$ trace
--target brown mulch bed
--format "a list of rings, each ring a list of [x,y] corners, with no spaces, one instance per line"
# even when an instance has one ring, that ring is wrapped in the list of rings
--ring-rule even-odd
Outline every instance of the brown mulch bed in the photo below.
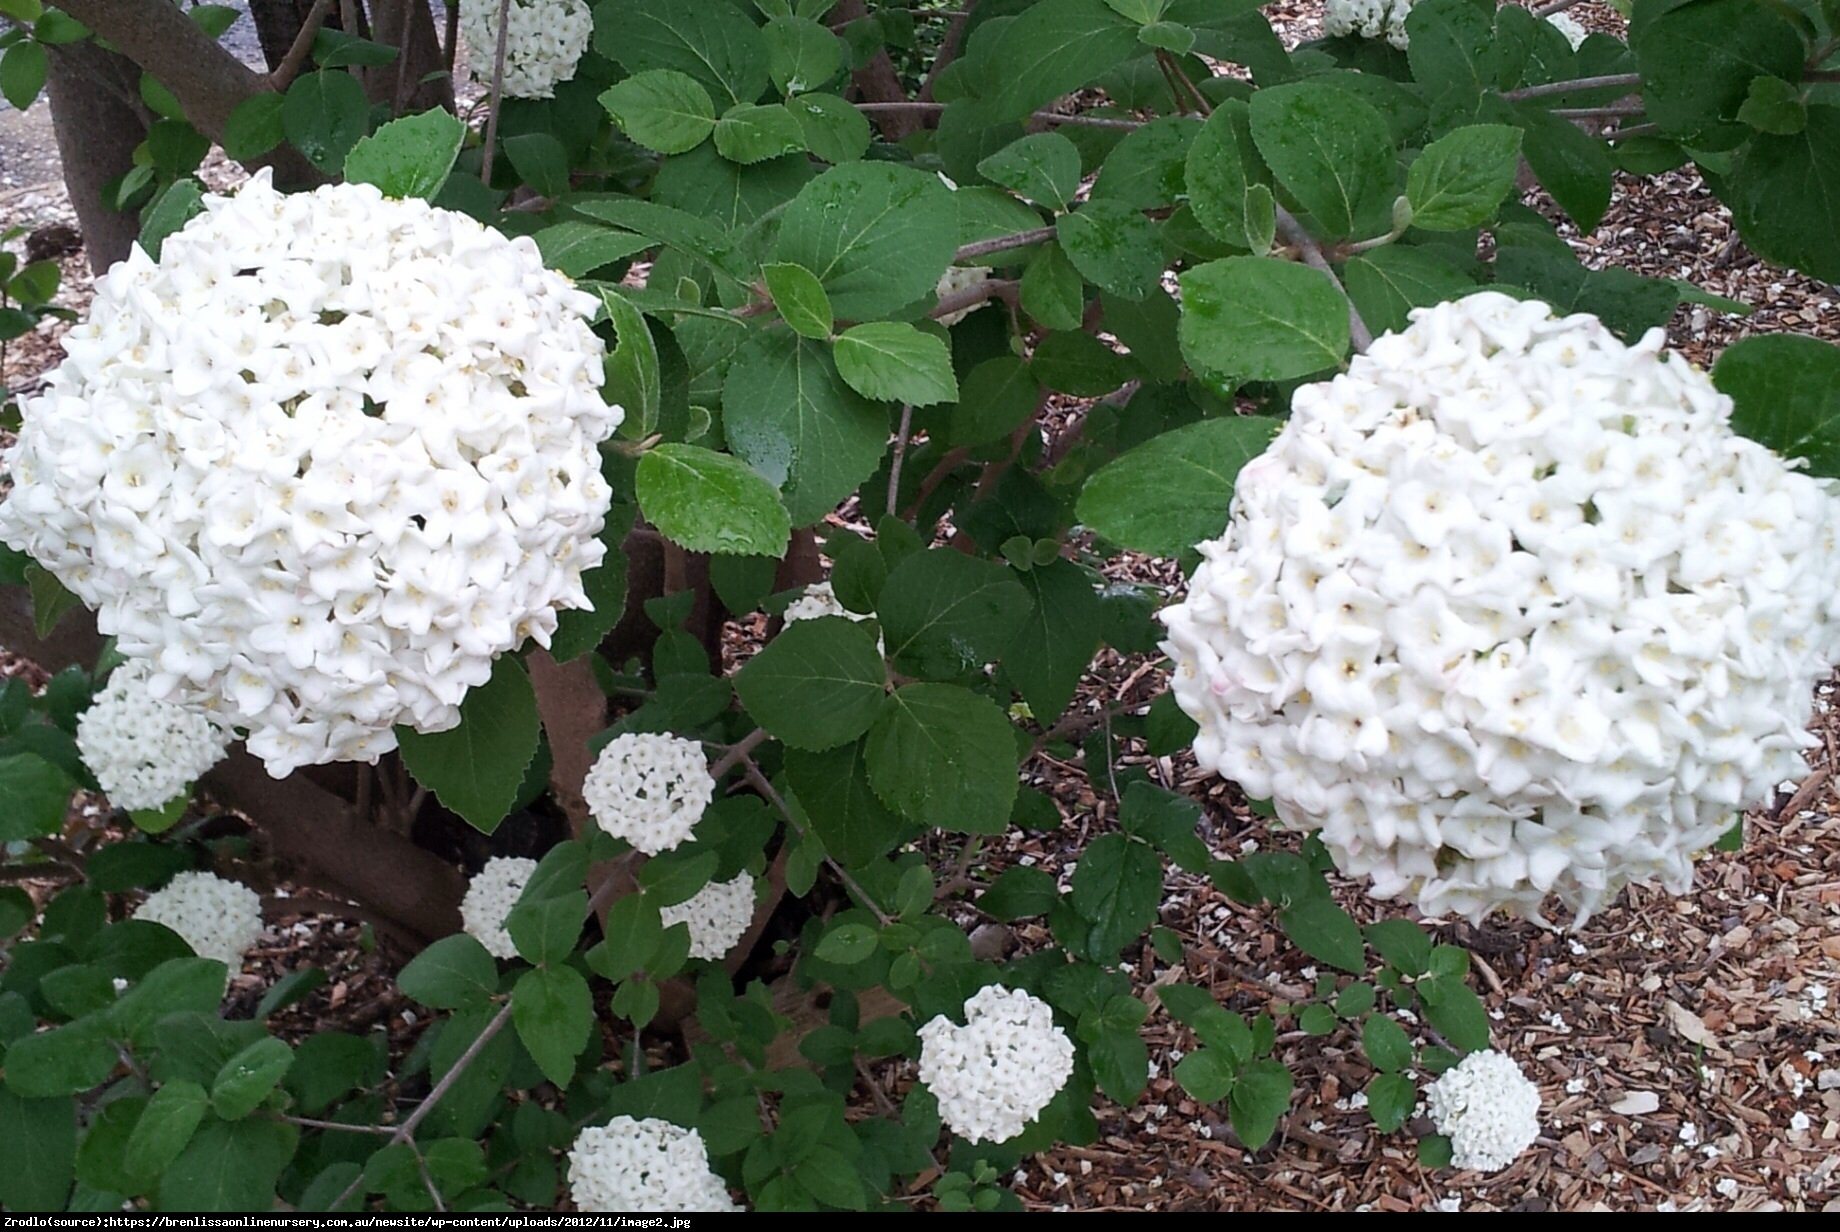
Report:
[[[1172,872],[1161,920],[1183,940],[1184,961],[1171,969],[1145,948],[1129,972],[1153,1009],[1146,1030],[1154,1073],[1145,1096],[1129,1110],[1099,1098],[1100,1141],[1027,1159],[1008,1181],[1032,1209],[1127,1210],[1840,1210],[1840,803],[1828,771],[1840,768],[1840,716],[1828,703],[1831,685],[1818,697],[1815,789],[1779,820],[1752,817],[1747,851],[1706,857],[1689,896],[1635,890],[1570,936],[1520,924],[1439,929],[1477,954],[1476,984],[1494,1020],[1497,1040],[1542,1085],[1544,1137],[1508,1171],[1488,1177],[1419,1167],[1410,1134],[1378,1135],[1357,1094],[1369,1075],[1352,1034],[1282,1036],[1279,1048],[1304,1087],[1277,1140],[1254,1154],[1239,1146],[1216,1108],[1196,1105],[1171,1079],[1172,1068],[1194,1041],[1155,1007],[1150,986],[1178,979],[1208,985],[1225,1005],[1250,1013],[1306,995],[1317,971],[1281,935],[1269,913],[1229,903],[1203,879]],[[1728,343],[1751,333],[1793,331],[1840,339],[1835,288],[1758,263],[1735,239],[1725,210],[1690,171],[1619,181],[1609,215],[1591,237],[1568,236],[1588,263],[1690,280],[1755,308],[1745,319],[1686,305],[1672,319],[1669,341],[1705,365]],[[251,1012],[266,989],[289,972],[319,966],[328,981],[271,1020],[290,1039],[316,1030],[387,1031],[399,1057],[424,1025],[393,986],[394,963],[355,916],[258,863],[246,875],[269,898],[271,927],[231,991],[235,1012]],[[1065,877],[1083,844],[1109,827],[1114,800],[1089,785],[1082,762],[1040,755],[1024,767],[1027,781],[1056,800],[1063,827],[988,841],[973,870],[981,878],[1022,862]],[[1126,759],[1207,805],[1203,834],[1217,855],[1296,844],[1247,812],[1233,788],[1199,773],[1189,756],[1151,759],[1127,743]],[[1140,709],[1164,687],[1150,662],[1105,652],[1085,681],[1074,713],[1095,714],[1109,701]],[[0,228],[71,221],[60,188],[46,185],[0,193]],[[49,325],[8,349],[4,379],[18,388],[56,361],[58,326]],[[1298,0],[1266,7],[1288,39],[1313,35],[1320,4]],[[1112,568],[1120,578],[1170,588],[1181,580],[1170,563],[1125,559]],[[89,273],[79,254],[67,259],[61,304],[81,310],[89,298]],[[109,823],[91,801],[73,807],[72,832],[99,836]],[[1571,10],[1593,28],[1619,30],[1622,20],[1600,3]],[[1390,913],[1343,885],[1343,900],[1364,920]],[[1021,949],[1048,944],[1045,929],[1030,921],[1010,938]],[[765,634],[764,620],[733,628],[737,651]],[[912,1067],[877,1068],[874,1079],[905,1087]],[[235,171],[218,160],[206,177],[224,187]],[[0,673],[30,668],[0,651]]]

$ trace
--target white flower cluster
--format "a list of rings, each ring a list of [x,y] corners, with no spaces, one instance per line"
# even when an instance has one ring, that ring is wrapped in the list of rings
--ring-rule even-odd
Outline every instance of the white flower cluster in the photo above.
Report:
[[[957,292],[981,285],[988,280],[993,270],[990,266],[954,266],[947,268],[939,280],[936,289],[936,298],[942,300]],[[940,324],[948,328],[956,324],[975,311],[991,302],[986,299],[977,301],[971,305],[945,314],[937,318]]]
[[[1426,1108],[1438,1132],[1450,1138],[1453,1151],[1452,1162],[1457,1168],[1493,1172],[1507,1167],[1538,1138],[1540,1093],[1509,1056],[1492,1050],[1472,1053],[1426,1087]]]
[[[1564,36],[1574,51],[1579,49],[1590,33],[1578,20],[1568,13],[1559,12],[1547,15],[1546,20]]]
[[[1393,47],[1406,50],[1410,42],[1406,24],[1415,0],[1327,0],[1323,17],[1324,32],[1331,37],[1354,36],[1366,39],[1385,38]],[[1562,12],[1549,15],[1546,19],[1566,37],[1573,50],[1577,49],[1588,35],[1588,31],[1571,15]]]
[[[784,610],[783,619],[786,624],[829,616],[835,616],[858,622],[869,620],[871,615],[853,612],[843,606],[837,598],[830,582],[824,581],[808,585],[801,596]]]
[[[4,460],[15,486],[0,508],[0,539],[34,556],[90,607],[127,657],[150,661],[153,696],[206,709],[248,734],[248,747],[277,778],[304,764],[374,759],[395,746],[394,725],[430,732],[454,727],[465,691],[489,678],[495,657],[532,637],[546,646],[560,609],[590,607],[580,577],[605,555],[598,536],[612,495],[600,472],[599,447],[624,416],[599,398],[603,346],[584,321],[596,302],[544,266],[535,246],[418,200],[386,201],[374,186],[343,184],[283,197],[262,171],[233,198],[206,196],[204,213],[166,240],[157,265],[139,249],[98,281],[90,319],[64,336],[67,358],[24,409],[24,428]]]
[[[607,744],[598,755],[584,781],[582,795],[595,821],[609,834],[624,839],[649,856],[675,848],[688,838],[714,796],[715,783],[699,742],[661,733],[622,733]]]
[[[224,758],[229,736],[203,709],[154,698],[148,687],[149,668],[145,663],[135,662],[119,666],[88,709],[78,718],[76,738],[79,752],[104,793],[116,807],[131,810],[157,810],[188,791],[190,785]]]
[[[1164,611],[1176,700],[1198,723],[1197,760],[1274,805],[1290,829],[1318,829],[1343,872],[1371,878],[1378,897],[1411,897],[1425,913],[1512,911],[1537,920],[1549,894],[1583,920],[1625,884],[1658,880],[1677,894],[1691,883],[1691,859],[1719,839],[1742,808],[1803,775],[1811,688],[1840,654],[1840,500],[1728,426],[1732,403],[1682,357],[1663,354],[1660,329],[1627,347],[1591,316],[1554,317],[1547,306],[1490,292],[1416,312],[1408,330],[1382,338],[1341,377],[1297,390],[1285,429],[1238,477],[1229,527],[1207,544],[1185,601]]]
[[[507,16],[506,52],[502,80],[503,95],[514,98],[552,98],[555,86],[571,79],[592,35],[593,17],[586,0],[510,0]],[[498,21],[501,0],[460,0],[460,31],[475,78],[489,90],[494,74],[499,36]]]
[[[476,939],[495,957],[508,959],[517,957],[516,947],[505,927],[505,920],[516,905],[537,865],[537,860],[515,857],[493,857],[470,881],[460,907],[464,931]]]
[[[691,942],[689,954],[692,958],[720,960],[737,944],[752,922],[755,908],[755,881],[745,869],[729,882],[709,883],[687,901],[660,909],[662,922],[667,929],[680,922],[688,924]]]
[[[967,1024],[961,1027],[940,1014],[918,1030],[922,1045],[918,1076],[937,1099],[942,1119],[954,1132],[971,1143],[1007,1141],[1019,1135],[1047,1106],[1072,1075],[1075,1049],[1063,1030],[1054,1024],[1051,1006],[1023,990],[990,985],[979,990],[963,1005]]]
[[[133,912],[133,918],[161,924],[178,934],[199,957],[224,961],[232,974],[241,968],[244,954],[258,941],[262,930],[261,899],[253,890],[238,882],[223,879],[208,871],[187,871],[176,874],[165,886],[153,893]]]
[[[742,1210],[732,1200],[722,1179],[711,1170],[705,1145],[699,1133],[657,1118],[636,1119],[622,1114],[604,1126],[583,1128],[569,1151],[568,1182],[576,1209],[583,1212],[681,1213],[690,1212],[732,1213]]]
[[[1331,37],[1355,36],[1367,39],[1385,38],[1394,47],[1404,50],[1410,41],[1405,26],[1414,0],[1327,0],[1323,17],[1324,32]]]

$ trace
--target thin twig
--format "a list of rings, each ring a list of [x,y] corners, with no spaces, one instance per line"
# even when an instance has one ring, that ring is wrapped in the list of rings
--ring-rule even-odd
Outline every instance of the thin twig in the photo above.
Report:
[[[292,1114],[270,1113],[270,1118],[304,1127],[326,1130],[385,1136],[393,1134],[396,1130],[391,1126],[351,1124],[297,1116]]]
[[[1615,87],[1635,87],[1641,84],[1640,73],[1623,73],[1581,78],[1523,87],[1506,92],[1502,97],[1509,100],[1521,100],[1573,93],[1586,90]]]
[[[1282,207],[1276,207],[1277,230],[1287,242],[1297,249],[1305,264],[1322,272],[1346,298],[1346,291],[1316,240],[1308,234],[1296,217]],[[1351,340],[1356,353],[1364,352],[1373,343],[1373,336],[1350,298],[1348,299]]]
[[[955,253],[953,259],[955,263],[961,263],[975,258],[1013,249],[1029,246],[1055,238],[1057,233],[1055,227],[1043,227],[969,243],[960,247]]]
[[[1197,112],[1204,117],[1212,114],[1212,105],[1201,92],[1196,84],[1187,74],[1176,57],[1166,50],[1158,49],[1157,56],[1166,66],[1167,71],[1180,86],[1185,89]]]
[[[1549,0],[1548,3],[1535,7],[1530,10],[1535,17],[1546,18],[1564,11],[1584,2],[1584,0]]]
[[[481,175],[482,183],[490,187],[502,98],[503,82],[508,40],[508,11],[511,0],[499,0],[497,37],[482,158]]]
[[[1605,140],[1613,142],[1641,137],[1658,135],[1661,131],[1659,124],[1647,123],[1622,126],[1602,134]]]
[[[727,748],[723,755],[709,766],[710,778],[719,779],[729,770],[736,766],[770,736],[764,728],[757,728]]]
[[[1567,108],[1556,108],[1549,111],[1553,116],[1569,119],[1594,119],[1644,115],[1644,105],[1639,102],[1611,104],[1599,107]]]
[[[298,34],[281,61],[267,77],[267,86],[277,92],[284,92],[299,74],[310,56],[318,32],[332,11],[334,0],[316,0],[315,5],[303,22]]]
[[[788,825],[804,839],[808,838],[803,828],[791,812],[786,802],[751,759],[743,758],[744,771],[747,781],[766,798],[785,819]],[[823,859],[845,886],[885,926],[894,922],[894,917],[884,911],[872,896],[853,877],[827,853]]]
[[[900,482],[912,426],[913,406],[909,403],[904,403],[894,446],[887,492],[886,513],[890,516],[898,516],[898,498]]]
[[[1076,113],[1060,113],[1042,110],[1032,113],[1030,119],[1050,124],[1109,128],[1132,129],[1143,127],[1144,121],[1120,117],[1095,116]],[[917,112],[931,114],[944,110],[946,104],[911,100],[856,102],[854,106],[864,113]]]

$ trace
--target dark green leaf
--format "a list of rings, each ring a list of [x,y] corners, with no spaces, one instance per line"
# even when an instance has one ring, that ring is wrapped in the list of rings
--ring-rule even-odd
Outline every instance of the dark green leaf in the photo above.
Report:
[[[573,951],[587,912],[587,892],[578,889],[548,897],[536,897],[527,888],[526,893],[506,918],[505,927],[522,958],[533,963],[554,965],[565,961]]]
[[[1380,921],[1368,926],[1365,932],[1367,940],[1382,958],[1408,976],[1419,976],[1428,969],[1431,951],[1431,940],[1422,927],[1409,920],[1394,919]]]
[[[435,942],[404,967],[398,977],[398,986],[404,994],[425,1005],[440,1009],[461,1009],[484,1005],[497,990],[498,976],[495,960],[471,934],[458,933]]]
[[[1458,1048],[1466,1052],[1486,1049],[1489,1045],[1489,1023],[1486,1011],[1477,995],[1458,978],[1428,976],[1419,980],[1415,986],[1431,1024]]]
[[[803,267],[792,263],[768,263],[762,267],[763,278],[776,307],[782,318],[793,331],[806,338],[825,339],[830,337],[834,322],[834,316],[829,299],[816,277]]]
[[[1735,119],[1756,76],[1773,76],[1799,80],[1804,53],[1803,43],[1794,26],[1776,9],[1747,0],[1644,0],[1630,20],[1629,43],[1642,77],[1642,99],[1647,118],[1668,134],[1690,138],[1721,122]]]
[[[7,1149],[0,1152],[0,1206],[13,1213],[63,1211],[74,1177],[77,1142],[76,1100],[69,1098],[23,1098],[8,1089],[0,1088],[0,1124],[6,1125]]]
[[[1377,1014],[1367,1018],[1362,1030],[1362,1045],[1370,1064],[1381,1071],[1394,1072],[1403,1070],[1411,1065],[1413,1057],[1412,1046],[1405,1032],[1392,1018]]]
[[[778,557],[784,552],[790,533],[790,519],[771,483],[741,459],[691,445],[663,444],[645,453],[637,464],[636,489],[642,512],[665,536],[689,550]]]
[[[1746,338],[1725,349],[1712,370],[1713,381],[1735,404],[1731,421],[1733,429],[1789,458],[1806,458],[1811,473],[1821,478],[1840,476],[1840,348],[1812,337],[1792,334],[1768,334]]]
[[[1081,276],[1107,291],[1133,300],[1145,298],[1157,285],[1166,262],[1156,229],[1138,209],[1114,200],[1094,199],[1060,218],[1055,226],[1060,246]]]
[[[735,692],[756,722],[777,738],[794,747],[816,751],[850,743],[867,731],[877,714],[885,692],[885,667],[872,637],[856,623],[837,616],[791,623],[734,676]]]
[[[237,1121],[248,1115],[280,1082],[295,1061],[293,1051],[283,1040],[265,1036],[246,1047],[227,1060],[217,1074],[211,1088],[212,1109],[226,1121]]]
[[[1343,279],[1348,295],[1366,323],[1375,334],[1403,331],[1409,324],[1409,310],[1459,298],[1476,289],[1476,283],[1445,258],[1427,249],[1390,245],[1350,259],[1343,267]]]
[[[1259,89],[1250,100],[1250,128],[1259,151],[1277,179],[1314,218],[1320,230],[1330,238],[1360,238],[1388,230],[1395,182],[1391,136],[1384,118],[1372,106],[1350,92],[1324,83],[1301,82]]]
[[[560,1087],[566,1087],[574,1074],[576,1058],[587,1045],[594,1021],[592,999],[585,979],[570,966],[534,968],[521,976],[512,991],[513,1021],[519,1036],[546,1078]]]
[[[920,406],[956,400],[959,393],[948,347],[942,338],[902,322],[872,322],[852,327],[837,339],[834,352],[839,373],[852,388],[865,397]]]
[[[1172,558],[1205,539],[1218,536],[1226,524],[1235,480],[1242,466],[1268,445],[1278,426],[1276,421],[1255,417],[1229,417],[1192,424],[1163,434],[1130,451],[1095,473],[1082,489],[1077,508],[1079,520],[1107,539],[1136,550]]]
[[[876,952],[879,942],[877,929],[859,922],[848,922],[833,927],[820,939],[814,951],[816,957],[822,961],[847,966],[863,961]]]
[[[1015,356],[1002,355],[982,361],[966,376],[957,402],[951,412],[949,439],[953,445],[980,445],[1005,438],[1033,414],[1041,393],[1026,363]]]
[[[726,159],[746,166],[804,150],[805,146],[803,130],[797,118],[781,104],[741,104],[726,110],[716,125],[714,135],[716,149]]]
[[[952,678],[992,660],[1011,642],[1030,609],[1030,597],[1007,568],[948,549],[936,549],[906,557],[889,573],[878,607],[890,656],[901,671],[929,679]]]
[[[824,26],[807,17],[777,16],[766,23],[763,32],[767,48],[769,76],[782,95],[800,94],[825,84],[841,70],[843,62],[843,44],[837,36]]]
[[[149,206],[143,220],[138,242],[148,255],[158,260],[164,239],[184,227],[187,222],[201,211],[202,191],[195,179],[177,179],[160,193]]]
[[[636,234],[577,220],[568,220],[543,228],[532,236],[546,265],[573,278],[582,278],[607,265],[652,247],[652,241]]]
[[[460,705],[461,724],[445,733],[423,734],[403,726],[396,729],[403,761],[418,783],[432,791],[443,804],[477,829],[490,834],[513,805],[540,738],[540,724],[533,691],[523,664],[509,655],[499,658],[488,681],[469,690]]]
[[[695,148],[710,136],[716,127],[715,109],[707,90],[693,77],[667,68],[641,71],[605,90],[598,99],[619,126],[638,144],[665,154],[680,154]]]
[[[1046,914],[1060,898],[1055,878],[1038,868],[1018,865],[1004,871],[975,902],[978,909],[998,920],[1005,922]]]
[[[221,142],[227,156],[238,161],[249,161],[273,149],[286,137],[283,118],[285,95],[269,92],[260,92],[237,104],[227,119]]]
[[[1300,264],[1267,257],[1233,257],[1192,268],[1181,275],[1182,300],[1181,347],[1191,366],[1207,373],[1244,380],[1281,380],[1305,376],[1340,365],[1349,347],[1350,331],[1347,300],[1326,274]]]
[[[883,804],[871,787],[865,763],[865,742],[859,741],[818,753],[789,748],[785,758],[785,773],[794,793],[827,851],[846,866],[858,867],[894,848],[907,826]]]
[[[375,133],[358,141],[345,159],[344,174],[348,181],[374,184],[388,197],[431,199],[445,181],[468,131],[466,125],[445,109],[436,108],[384,124]]]
[[[905,686],[888,698],[867,740],[865,761],[874,791],[893,808],[920,825],[964,833],[998,834],[1004,832],[1017,791],[1016,746],[1013,730],[1001,709],[987,699],[953,685],[919,683]]]
[[[1377,1129],[1384,1133],[1392,1133],[1403,1125],[1417,1103],[1418,1091],[1413,1079],[1402,1073],[1383,1073],[1374,1075],[1365,1089],[1368,1100],[1368,1109]]]
[[[291,1125],[263,1119],[232,1122],[208,1119],[160,1179],[155,1208],[168,1211],[201,1212],[266,1212],[274,1206],[276,1182],[294,1154],[299,1132]]]
[[[1294,902],[1280,913],[1280,924],[1288,938],[1310,956],[1347,971],[1358,973],[1366,970],[1365,951],[1360,930],[1353,920],[1326,892],[1309,894]]]
[[[343,169],[345,157],[365,132],[370,106],[360,82],[348,72],[321,70],[300,75],[288,88],[281,112],[282,132],[311,163],[331,176]]]
[[[1136,41],[1136,25],[1115,13],[1101,0],[1040,0],[997,33],[981,55],[1000,68],[1001,75],[989,103],[993,120],[1018,120],[1053,99],[1076,90],[1113,67],[1147,50]]]
[[[1831,239],[1840,227],[1840,107],[1825,103],[1808,107],[1804,130],[1791,136],[1760,134],[1741,152],[1725,184],[1725,198],[1744,241],[1759,255],[1828,282],[1840,281],[1840,248]]]
[[[1081,168],[1079,149],[1067,138],[1056,131],[1024,136],[979,162],[978,169],[985,177],[1036,203],[1057,209],[1066,206],[1073,198],[1079,187]]]
[[[1017,634],[1001,657],[1006,672],[1028,704],[1037,721],[1051,725],[1071,701],[1080,678],[1101,643],[1105,619],[1105,610],[1086,571],[1069,561],[1056,559],[1046,566],[1033,568],[1019,579],[1033,603]]]
[[[26,1099],[50,1098],[87,1091],[106,1082],[120,1062],[115,1047],[96,1020],[87,1019],[13,1040],[5,1055],[5,1084],[12,1093]]]
[[[1236,1134],[1249,1149],[1257,1150],[1270,1140],[1280,1119],[1289,1106],[1294,1082],[1289,1070],[1275,1060],[1252,1061],[1242,1068],[1229,1096],[1229,1117]]]
[[[1252,137],[1249,107],[1244,100],[1230,99],[1216,107],[1190,145],[1185,164],[1185,180],[1190,204],[1196,218],[1218,241],[1262,255],[1269,250],[1273,235],[1269,192],[1262,199],[1264,206],[1252,200],[1250,190],[1259,185],[1269,189],[1269,175]]]
[[[1514,188],[1522,139],[1520,130],[1506,125],[1487,124],[1461,127],[1429,144],[1408,171],[1406,194],[1412,208],[1412,225],[1425,230],[1467,230],[1488,221]]]
[[[1019,290],[1021,307],[1030,317],[1047,329],[1069,331],[1078,329],[1082,320],[1085,300],[1083,279],[1058,244],[1043,245],[1025,268]]]
[[[18,753],[0,758],[0,798],[6,801],[5,809],[0,809],[0,842],[14,842],[55,833],[62,827],[75,784],[63,771],[35,753]]]
[[[1103,835],[1085,847],[1072,878],[1071,904],[1092,925],[1089,946],[1093,956],[1107,961],[1144,933],[1155,920],[1163,885],[1161,860],[1153,849],[1120,833]]]
[[[934,175],[882,162],[860,162],[832,168],[805,185],[784,212],[772,259],[800,264],[820,279],[838,316],[857,320],[881,317],[922,299],[934,289],[958,247],[956,210],[949,193]]]
[[[48,56],[43,46],[36,41],[26,40],[15,43],[0,54],[0,94],[14,109],[22,112],[30,108],[46,82],[48,71]]]

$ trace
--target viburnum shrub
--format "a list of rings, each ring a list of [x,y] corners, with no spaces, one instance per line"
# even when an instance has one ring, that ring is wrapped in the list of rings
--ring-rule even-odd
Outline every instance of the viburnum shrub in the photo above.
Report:
[[[1032,1154],[1113,1134],[1152,1076],[1145,1024],[1180,1040],[1173,1080],[1232,1127],[1222,1169],[1277,1151],[1315,1097],[1293,1074],[1319,1037],[1366,1061],[1365,1108],[1385,1134],[1424,1110],[1423,1165],[1500,1170],[1540,1135],[1539,1092],[1468,982],[1470,957],[1439,922],[1349,914],[1327,874],[1433,913],[1589,916],[1633,882],[1686,890],[1696,856],[1741,841],[1740,813],[1802,775],[1809,688],[1834,658],[1840,351],[1806,337],[1747,337],[1703,374],[1661,343],[1673,311],[1747,312],[1684,282],[1581,266],[1548,215],[1593,232],[1621,174],[1696,167],[1758,257],[1840,280],[1832,6],[1635,0],[1625,40],[1476,0],[1327,7],[1328,38],[1286,48],[1254,7],[1207,0],[764,1],[533,3],[475,0],[459,10],[483,101],[404,115],[428,14],[395,46],[312,26],[263,78],[216,46],[228,8],[0,0],[0,91],[29,104],[54,46],[94,36],[146,70],[147,142],[99,195],[140,217],[140,248],[105,276],[59,367],[9,408],[0,577],[31,610],[7,645],[54,674],[0,685],[0,1208],[27,1210],[1017,1209],[1005,1180]],[[324,879],[396,956],[413,1035],[297,1028],[335,972],[240,967],[259,939],[265,834],[301,885]],[[1159,913],[1167,891],[1267,912],[1292,946],[1220,992]],[[57,269],[0,252],[0,343],[49,316]],[[259,171],[234,194],[206,195],[195,173],[212,140]],[[410,841],[457,817],[477,830],[464,877]],[[1176,791],[1168,760],[1187,753],[1236,784],[1203,802]],[[993,839],[1063,829],[1044,867]],[[69,807],[79,788],[123,811],[111,825]],[[1097,659],[1145,669],[1083,688]]]

